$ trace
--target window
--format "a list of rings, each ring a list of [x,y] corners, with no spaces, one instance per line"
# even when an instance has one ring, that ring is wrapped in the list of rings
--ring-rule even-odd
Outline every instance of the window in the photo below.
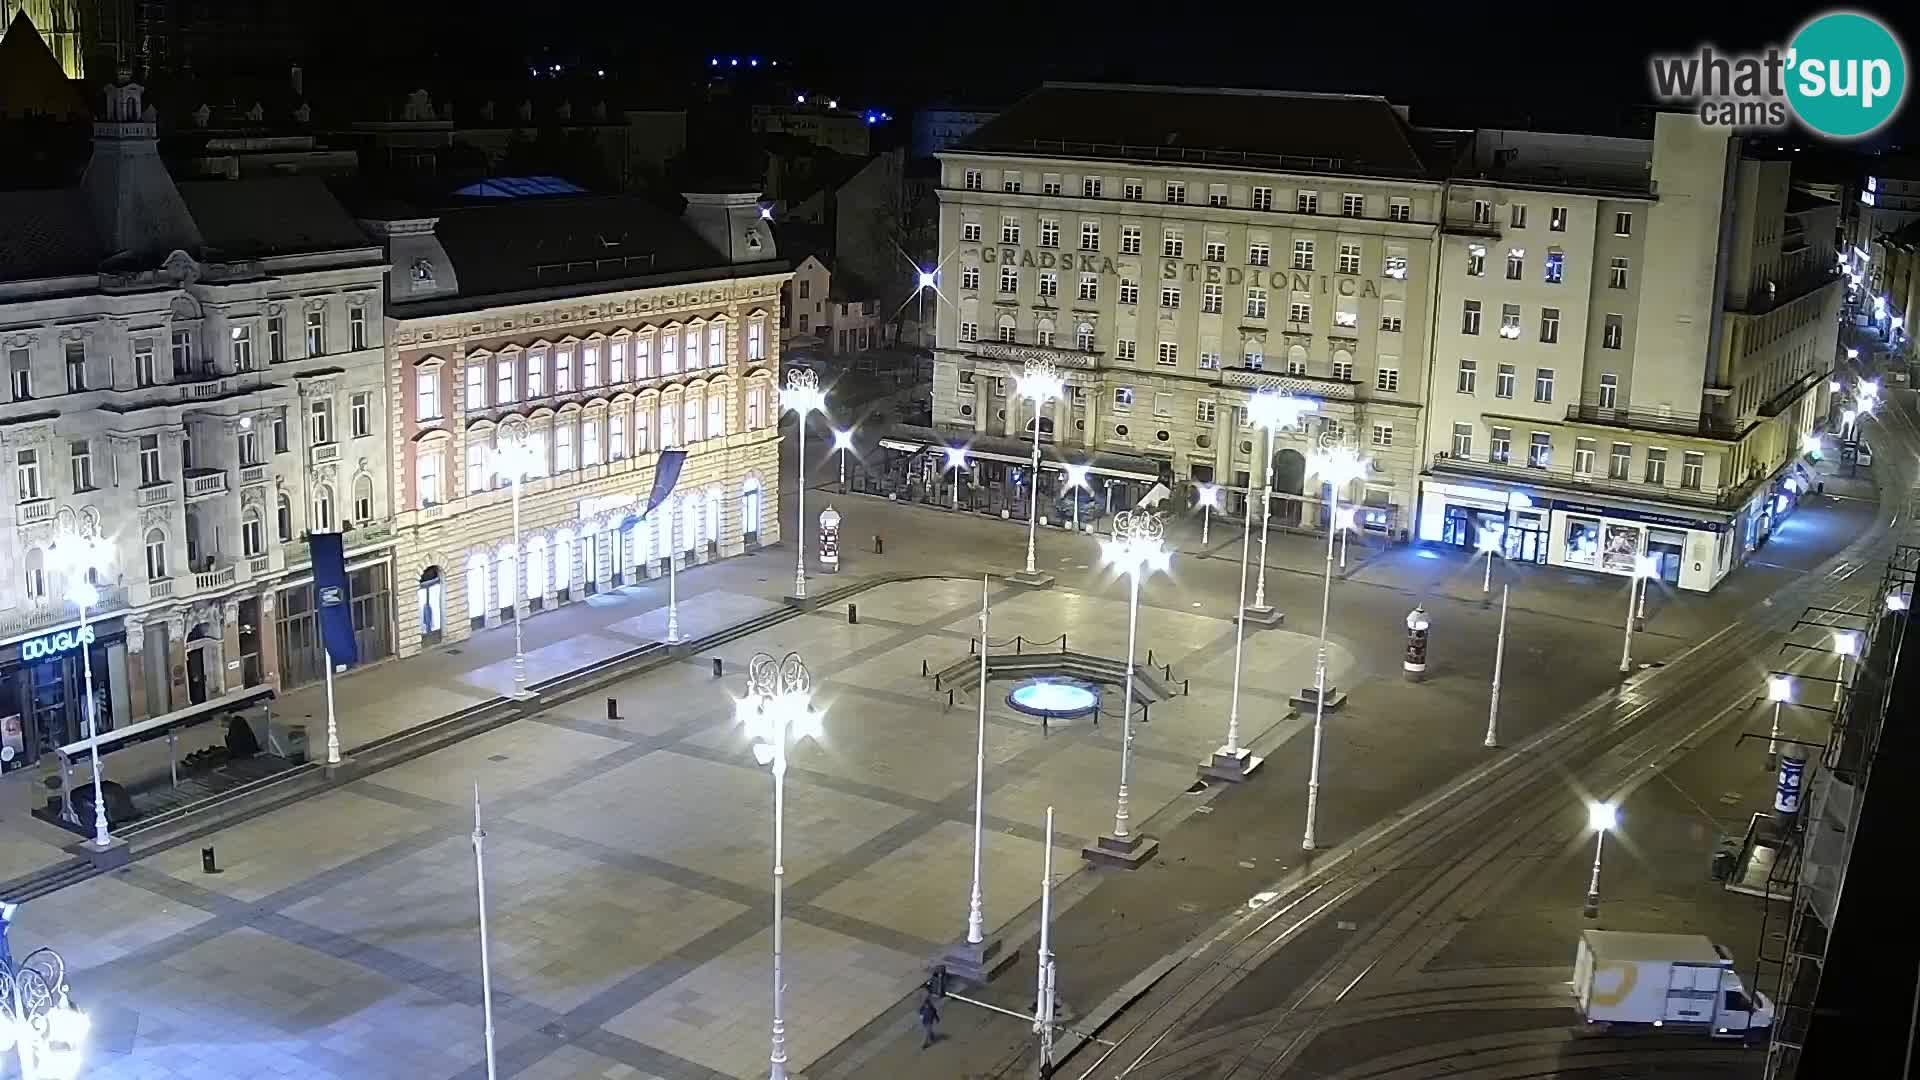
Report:
[[[1223,286],[1216,284],[1208,284],[1203,287],[1203,312],[1210,314],[1219,314],[1223,311],[1224,293]]]
[[[1623,443],[1612,443],[1610,458],[1609,478],[1616,480],[1628,480],[1630,473],[1630,467],[1632,448],[1631,444]]]
[[[1122,279],[1119,286],[1119,302],[1124,305],[1133,305],[1138,303],[1138,284],[1132,280]]]
[[[1343,195],[1342,208],[1342,216],[1354,218],[1364,217],[1365,196],[1358,194],[1349,193]]]
[[[355,479],[352,491],[352,505],[354,520],[363,522],[368,521],[373,517],[373,490],[371,476],[363,474]]]
[[[1221,365],[1222,357],[1219,352],[1202,350],[1198,358],[1198,367],[1202,370],[1218,370]],[[1249,366],[1256,370],[1258,364],[1263,362],[1262,354],[1256,352],[1252,352],[1245,355]]]
[[[1484,245],[1472,244],[1467,247],[1468,257],[1466,270],[1467,276],[1477,277],[1484,276],[1486,251]]]
[[[182,329],[171,331],[170,340],[170,352],[175,376],[187,376],[192,374],[192,340],[191,331]]]
[[[553,470],[556,474],[572,471],[574,467],[573,452],[574,424],[571,419],[554,421],[553,430]],[[697,416],[698,399],[690,396],[686,401],[690,417]],[[689,440],[697,438],[693,424],[688,424]]]
[[[1251,204],[1253,209],[1265,211],[1271,211],[1273,207],[1273,189],[1269,187],[1253,187],[1251,194]]]
[[[1541,469],[1549,468],[1551,461],[1551,437],[1549,433],[1535,432],[1531,434],[1527,465],[1532,468]]]
[[[705,366],[703,350],[703,326],[697,323],[684,330],[684,370],[695,371]],[[555,351],[555,366],[556,393],[568,393],[573,388],[573,348],[563,347]]]
[[[1526,227],[1527,213],[1527,208],[1525,204],[1515,203],[1510,206],[1510,217],[1511,227],[1517,229]]]
[[[1082,352],[1092,352],[1096,351],[1095,331],[1091,324],[1081,323],[1077,329],[1075,343],[1075,347]]]
[[[1468,335],[1476,335],[1480,334],[1481,316],[1481,303],[1476,300],[1465,300],[1463,306],[1462,333]]]
[[[1178,309],[1180,305],[1180,289],[1176,287],[1162,287],[1160,295],[1160,306],[1167,309]]]
[[[634,339],[633,347],[633,374],[635,379],[648,379],[654,377],[653,352],[654,337],[650,335]]]
[[[655,411],[651,406],[645,405],[637,407],[634,425],[634,453],[639,454],[647,453],[652,449]],[[757,406],[764,395],[764,387],[756,386],[751,404]]]
[[[422,506],[436,505],[445,501],[442,478],[443,466],[443,454],[438,448],[421,448],[416,461],[416,492],[418,504]]]
[[[683,446],[680,437],[680,426],[681,404],[671,401],[664,401],[658,411],[660,426],[660,445],[664,450]]]
[[[1688,451],[1683,453],[1683,460],[1680,487],[1691,490],[1700,490],[1704,471],[1704,454],[1697,452]]]
[[[1314,267],[1314,241],[1309,239],[1296,239],[1294,243],[1292,268],[1296,270],[1311,271]]]
[[[1502,304],[1502,319],[1499,334],[1503,339],[1516,340],[1521,336],[1521,310],[1519,305],[1513,304]]]
[[[333,496],[330,486],[323,484],[317,484],[314,489],[311,503],[309,524],[311,532],[334,532]]]
[[[495,404],[502,405],[513,403],[516,399],[516,383],[515,360],[510,356],[500,358],[496,363],[497,377],[497,391]]]
[[[1576,476],[1588,476],[1592,474],[1595,456],[1595,440],[1588,438],[1576,438],[1575,443],[1573,470]]]
[[[1296,356],[1291,349],[1284,365],[1286,373],[1290,375],[1301,376],[1306,375],[1306,363],[1303,351]]]
[[[1554,392],[1555,373],[1553,368],[1536,368],[1534,399],[1536,403],[1552,403]]]
[[[333,442],[333,433],[331,403],[331,399],[319,399],[310,403],[309,416],[309,445],[319,445]]]
[[[73,488],[76,493],[91,491],[94,487],[90,441],[82,439],[70,442],[70,459]],[[248,462],[243,458],[243,464]]]
[[[960,324],[959,331],[959,341],[964,342],[975,342],[978,338],[978,323],[970,321],[965,321]]]
[[[9,350],[9,364],[13,399],[18,400],[26,400],[32,398],[32,386],[30,356],[29,350],[22,348]]]
[[[23,449],[16,452],[16,493],[20,501],[36,500],[43,497],[37,449]]]
[[[1116,412],[1129,412],[1134,401],[1134,392],[1131,387],[1122,386],[1114,388],[1113,397],[1113,407]]]
[[[1267,311],[1267,294],[1264,289],[1256,288],[1247,288],[1246,293],[1246,317],[1264,319]]]
[[[1142,250],[1142,229],[1138,226],[1123,226],[1121,236],[1121,254],[1139,255]]]
[[[1137,346],[1136,341],[1129,339],[1118,339],[1115,345],[1115,360],[1130,362],[1136,360]]]
[[[1399,373],[1397,368],[1385,367],[1378,367],[1376,371],[1376,389],[1383,392],[1392,393],[1397,392]]]
[[[1090,198],[1098,198],[1102,196],[1103,179],[1099,177],[1083,177],[1083,197]]]
[[[1040,246],[1044,248],[1057,248],[1059,244],[1060,227],[1057,219],[1042,219],[1040,223]]]
[[[370,408],[371,402],[371,392],[355,392],[350,398],[350,427],[353,437],[358,438],[371,436]]]
[[[1296,213],[1303,214],[1317,214],[1317,192],[1301,191],[1296,194]]]
[[[306,313],[305,333],[306,337],[306,355],[311,356],[325,355],[324,310],[313,310]]]
[[[1184,182],[1178,181],[1166,181],[1164,187],[1164,201],[1169,204],[1186,204],[1186,186]]]
[[[1250,265],[1261,267],[1269,266],[1271,259],[1271,250],[1270,245],[1263,243],[1249,244],[1248,255],[1248,261]]]
[[[1506,275],[1508,280],[1521,280],[1524,270],[1524,254],[1522,250],[1514,249],[1508,252],[1506,267]]]
[[[159,435],[142,435],[139,441],[139,462],[141,482],[142,487],[149,487],[165,483],[162,462],[162,454]]]
[[[1080,278],[1077,297],[1080,302],[1090,302],[1097,301],[1098,295],[1098,274],[1082,274]]]
[[[1011,321],[1000,323],[998,330],[998,340],[1004,343],[1014,343],[1018,341],[1016,325]]]
[[[1338,266],[1338,272],[1342,274],[1360,274],[1361,249],[1358,243],[1341,243]]]
[[[975,169],[967,169],[964,175],[964,189],[970,191],[980,191],[984,189],[982,170]]]
[[[1208,262],[1224,263],[1226,255],[1226,245],[1224,241],[1218,241],[1208,240],[1205,245],[1204,259]]]
[[[465,368],[465,408],[470,411],[486,407],[486,373],[485,361],[469,361]]]
[[[1163,235],[1163,256],[1169,258],[1178,258],[1184,255],[1184,234],[1177,230],[1167,230]]]
[[[349,308],[350,349],[361,350],[368,348],[368,329],[367,314],[364,307],[356,305]]]
[[[1610,259],[1609,272],[1609,287],[1615,289],[1624,289],[1628,288],[1630,261],[1627,257],[1614,257]]]
[[[1160,365],[1169,366],[1177,365],[1179,357],[1179,348],[1177,343],[1163,341],[1159,343],[1157,361]]]
[[[760,315],[749,319],[747,338],[747,361],[758,361],[766,359],[766,319]]]
[[[1409,222],[1411,218],[1411,207],[1409,199],[1398,197],[1390,199],[1389,210],[1389,220],[1396,222]]]
[[[1510,462],[1511,450],[1511,429],[1504,427],[1494,427],[1490,429],[1489,461],[1496,464],[1506,464]]]
[[[581,385],[583,389],[593,389],[601,385],[599,354],[598,344],[589,343],[581,346],[580,357]],[[719,360],[718,350],[710,348],[709,364],[717,364]],[[709,333],[710,342],[713,335]]]
[[[1036,329],[1035,341],[1039,346],[1052,347],[1055,343],[1055,331],[1048,325],[1044,324]]]
[[[1618,236],[1630,236],[1632,232],[1632,214],[1628,212],[1615,212],[1614,234]]]
[[[1311,303],[1292,299],[1289,309],[1289,321],[1295,323],[1307,323],[1311,321]]]
[[[978,266],[969,265],[962,268],[962,289],[975,290],[979,288],[980,271]]]
[[[1550,344],[1557,343],[1560,323],[1560,312],[1558,308],[1542,308],[1540,330],[1540,342]]]
[[[1228,191],[1224,185],[1210,185],[1208,198],[1209,206],[1223,208],[1229,205]]]
[[[1664,485],[1667,451],[1662,448],[1650,448],[1647,452],[1645,470],[1645,483]]]
[[[264,526],[259,510],[250,507],[244,512],[242,525],[243,553],[250,558],[256,558],[265,554],[265,537]]]
[[[1599,380],[1598,403],[1600,408],[1612,410],[1616,407],[1617,395],[1617,376],[1612,373],[1602,373]]]
[[[1353,382],[1353,364],[1351,360],[1343,360],[1335,359],[1331,365],[1331,372],[1333,379],[1349,382]]]
[[[1408,272],[1408,258],[1403,248],[1390,247],[1383,259],[1383,277],[1395,280],[1406,280]]]
[[[1458,459],[1470,459],[1472,455],[1473,427],[1468,423],[1456,422],[1453,427],[1453,431],[1451,457]]]
[[[281,315],[271,315],[267,321],[267,339],[270,364],[284,363],[287,358],[285,342],[285,318]]]
[[[257,435],[252,426],[247,426],[240,429],[236,438],[238,461],[243,466],[247,466],[260,464]]]
[[[1081,223],[1081,231],[1080,248],[1084,251],[1100,251],[1100,226],[1098,222],[1086,221]]]
[[[156,354],[154,339],[150,337],[135,338],[133,346],[134,375],[137,387],[149,387],[157,384]]]
[[[1012,193],[1018,193],[1022,191],[1023,178],[1019,173],[1011,172],[1003,172],[1003,192]]]
[[[1475,200],[1473,204],[1473,220],[1475,224],[1491,225],[1493,221],[1493,203],[1488,200]]]
[[[439,381],[440,373],[438,368],[420,370],[416,371],[416,420],[423,422],[436,420],[441,417],[439,398]]]
[[[1618,350],[1622,348],[1623,328],[1622,317],[1617,314],[1606,314],[1603,329],[1603,349]]]
[[[1155,417],[1166,418],[1171,417],[1173,397],[1172,393],[1161,392],[1154,394],[1154,405],[1153,412]]]
[[[1393,446],[1393,428],[1391,424],[1375,422],[1372,426],[1371,443],[1374,447],[1384,448]]]
[[[1568,207],[1553,207],[1550,211],[1550,231],[1559,232],[1566,232],[1568,216]]]
[[[158,528],[153,528],[146,533],[144,545],[147,576],[149,581],[158,581],[168,578],[166,541],[164,532]]]
[[[1383,315],[1380,328],[1382,332],[1397,333],[1402,332],[1402,320],[1400,316],[1394,315]]]
[[[1550,284],[1560,284],[1563,280],[1565,258],[1564,253],[1558,250],[1550,250],[1546,256],[1544,274],[1544,282]]]
[[[982,242],[983,234],[982,224],[978,222],[965,222],[962,226],[962,236],[963,242],[974,243]]]
[[[274,453],[279,454],[287,453],[290,449],[287,410],[283,408],[274,412],[272,418],[272,430]]]
[[[65,345],[65,366],[67,389],[70,394],[87,390],[85,346],[79,342],[70,342]]]
[[[1144,185],[1140,180],[1128,179],[1123,183],[1123,199],[1130,201],[1141,201],[1144,196]]]
[[[617,410],[609,414],[608,423],[608,461],[622,460],[626,455],[626,433],[627,413]],[[750,392],[749,407],[754,410],[754,416],[750,416],[750,423],[757,416],[758,402]]]
[[[1019,273],[1017,267],[1004,265],[1000,269],[999,291],[1004,294],[1014,293],[1018,292]]]
[[[534,349],[527,352],[525,382],[527,399],[532,400],[545,396],[548,391],[546,381],[547,349]],[[667,335],[668,347],[670,356],[677,350],[678,332]],[[675,371],[679,370],[676,357],[670,370]]]
[[[286,543],[292,540],[293,531],[290,498],[283,493],[276,498],[276,534],[279,542]]]
[[[626,382],[626,362],[627,340],[612,340],[608,347],[608,384],[617,387]]]
[[[1039,274],[1038,294],[1040,298],[1049,299],[1057,297],[1058,291],[1058,274],[1050,271]]]
[[[1061,194],[1062,188],[1059,177],[1051,175],[1043,177],[1042,194],[1050,196],[1057,196]]]
[[[1510,399],[1514,396],[1516,377],[1514,364],[1497,364],[1495,398]]]
[[[1477,360],[1464,358],[1459,361],[1456,390],[1462,394],[1472,394],[1476,392],[1477,380]]]
[[[1217,412],[1216,402],[1202,399],[1196,403],[1196,423],[1205,426],[1212,426],[1216,424]]]
[[[1020,243],[1021,225],[1017,218],[1008,216],[1002,218],[1001,244],[1016,244]]]

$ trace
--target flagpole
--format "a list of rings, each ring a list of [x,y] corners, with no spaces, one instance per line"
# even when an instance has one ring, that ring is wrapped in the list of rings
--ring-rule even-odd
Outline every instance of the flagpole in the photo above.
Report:
[[[481,823],[479,786],[474,782],[474,828],[472,833],[479,914],[479,937],[482,983],[486,1073],[488,1080],[495,1080],[496,1072],[495,1049],[495,1031],[493,1018],[484,860],[484,841],[486,836]]]
[[[676,553],[673,549],[677,546],[676,542],[673,509],[669,503],[667,514],[669,540],[667,558],[669,569],[669,601],[668,622],[666,639],[669,644],[678,643],[680,639],[677,606],[677,574],[675,560]]]
[[[327,765],[339,765],[341,761],[341,750],[336,717],[334,689],[334,666],[330,650],[323,645],[323,656],[325,663],[325,684],[327,711]]]

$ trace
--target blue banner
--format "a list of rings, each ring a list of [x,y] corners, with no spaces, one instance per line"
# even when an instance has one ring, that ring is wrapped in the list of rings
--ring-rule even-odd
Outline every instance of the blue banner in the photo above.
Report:
[[[687,451],[675,449],[661,451],[656,468],[653,488],[646,509],[641,516],[648,515],[671,496],[681,472]]]
[[[343,539],[340,533],[310,533],[309,545],[314,575],[314,588],[323,644],[332,663],[337,666],[351,666],[357,662],[357,648],[352,620],[350,587],[345,565]]]

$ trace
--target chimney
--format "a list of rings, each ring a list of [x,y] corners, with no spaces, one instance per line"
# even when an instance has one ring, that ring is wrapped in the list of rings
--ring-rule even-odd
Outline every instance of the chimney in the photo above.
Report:
[[[727,193],[683,193],[687,203],[683,216],[693,230],[711,247],[733,264],[767,261],[778,258],[769,216],[763,212],[758,191]]]

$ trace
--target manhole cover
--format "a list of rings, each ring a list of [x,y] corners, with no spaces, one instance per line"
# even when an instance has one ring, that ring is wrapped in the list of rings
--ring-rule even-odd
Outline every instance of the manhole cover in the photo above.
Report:
[[[1352,931],[1357,930],[1357,922],[1345,920],[1341,920],[1336,922],[1336,928],[1342,931]]]

